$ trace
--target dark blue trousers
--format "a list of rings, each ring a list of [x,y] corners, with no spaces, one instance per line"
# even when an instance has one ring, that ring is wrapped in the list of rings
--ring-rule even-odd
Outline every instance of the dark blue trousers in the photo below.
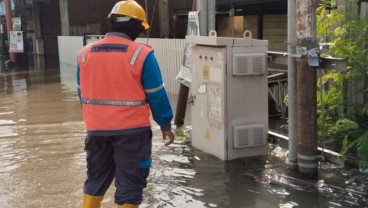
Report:
[[[115,136],[86,136],[85,147],[87,155],[87,178],[84,184],[84,193],[94,196],[102,196],[104,195],[114,179],[116,188],[115,197],[115,203],[120,204],[128,203],[131,204],[140,204],[142,200],[143,189],[146,187],[147,179],[152,161],[151,157],[152,143],[152,130],[144,130],[144,131],[127,135]]]

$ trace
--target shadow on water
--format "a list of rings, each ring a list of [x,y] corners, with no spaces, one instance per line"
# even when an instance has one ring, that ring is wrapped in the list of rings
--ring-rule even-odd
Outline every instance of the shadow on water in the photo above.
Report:
[[[81,207],[82,184],[85,178],[84,128],[79,101],[76,95],[75,66],[61,64],[60,68],[48,68],[44,70],[36,70],[0,72],[0,208],[24,207],[25,201],[28,207]],[[152,208],[176,207],[185,208],[217,207],[222,208],[267,208],[280,207],[284,208],[299,207],[368,207],[366,177],[355,172],[332,164],[323,163],[318,180],[307,180],[285,166],[285,151],[277,147],[265,158],[242,159],[225,162],[191,147],[190,142],[183,137],[170,147],[163,147],[159,126],[154,126],[153,155],[153,163],[148,185],[144,193],[145,198],[141,207]],[[103,202],[103,208],[116,207],[113,203],[114,187],[110,187]],[[188,126],[183,130],[188,136],[192,127]],[[176,96],[171,96],[172,106],[175,107]]]

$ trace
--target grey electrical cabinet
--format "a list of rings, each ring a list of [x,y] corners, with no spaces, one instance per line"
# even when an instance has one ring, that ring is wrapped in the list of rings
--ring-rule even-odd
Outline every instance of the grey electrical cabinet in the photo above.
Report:
[[[211,36],[186,36],[186,43],[194,44],[192,50],[191,82],[192,118],[192,146],[217,157],[223,160],[230,160],[243,157],[261,156],[267,154],[268,150],[268,146],[266,140],[268,129],[268,92],[267,69],[267,58],[268,40],[253,40],[250,32],[246,31],[243,38],[239,38],[217,37],[214,31]]]

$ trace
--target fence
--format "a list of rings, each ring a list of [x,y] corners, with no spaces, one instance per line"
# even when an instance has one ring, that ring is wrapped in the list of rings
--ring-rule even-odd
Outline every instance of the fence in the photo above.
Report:
[[[181,64],[183,59],[184,43],[184,39],[158,39],[150,38],[149,40],[141,38],[136,41],[141,43],[150,44],[154,50],[160,66],[163,78],[167,92],[171,94],[178,94],[179,89],[179,85],[175,78],[179,72]],[[83,37],[77,36],[58,36],[59,55],[59,59],[61,64],[72,65],[77,65],[76,58],[78,53],[83,46]],[[60,70],[69,70],[68,67],[63,68]]]
[[[179,85],[175,78],[178,74],[180,70],[180,67],[183,61],[184,43],[184,39],[148,39],[148,44],[151,45],[155,52],[154,53],[158,60],[162,73],[165,85],[166,90],[172,94],[178,94],[179,89]],[[147,39],[139,39],[136,41],[143,43],[147,43]]]
[[[160,66],[167,92],[171,94],[178,94],[179,88],[179,84],[175,79],[179,72],[183,60],[184,46],[184,39],[145,39],[141,38],[136,40],[139,42],[151,45],[154,50]],[[268,70],[270,75],[269,84],[269,97],[274,104],[277,111],[285,117],[287,113],[287,109],[284,103],[284,99],[287,92],[287,70],[286,61],[287,55],[284,53],[276,53],[269,52],[270,59],[269,66],[271,69]],[[59,55],[60,63],[71,65],[76,65],[76,57],[78,52],[83,46],[83,38],[78,36],[58,36],[59,46]],[[364,93],[354,93],[356,88],[364,86],[364,83],[352,83],[346,90],[348,100],[354,101],[358,101],[358,103],[365,103]],[[330,65],[337,65],[334,63],[330,63]],[[343,66],[339,68],[344,68],[347,66]],[[66,68],[60,70],[67,70]]]

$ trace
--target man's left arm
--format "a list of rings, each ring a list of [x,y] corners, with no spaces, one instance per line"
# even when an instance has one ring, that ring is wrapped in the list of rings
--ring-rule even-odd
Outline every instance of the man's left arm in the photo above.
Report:
[[[163,138],[165,141],[167,136],[170,141],[165,142],[165,145],[168,145],[173,142],[174,136],[171,129],[171,121],[173,117],[173,113],[171,107],[162,79],[162,77],[159,66],[153,52],[150,52],[147,56],[144,63],[142,74],[142,84],[145,90],[147,97],[148,102],[150,106],[153,118],[160,127],[163,134]]]

